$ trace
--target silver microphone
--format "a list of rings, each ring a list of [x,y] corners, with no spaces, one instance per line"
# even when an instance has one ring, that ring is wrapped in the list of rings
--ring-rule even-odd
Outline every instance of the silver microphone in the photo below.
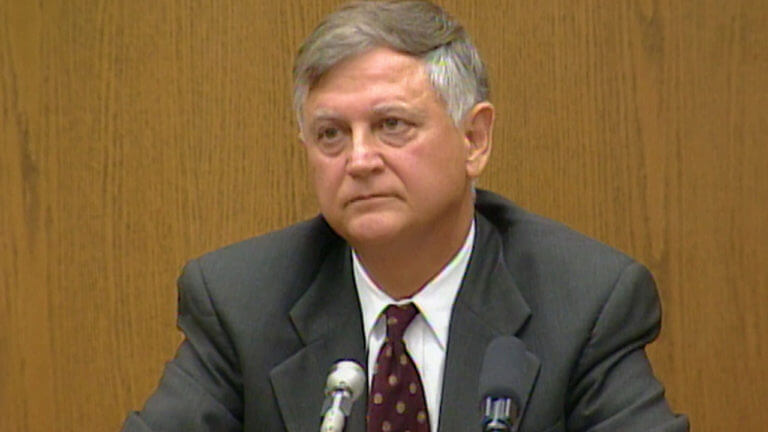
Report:
[[[328,376],[325,389],[325,399],[321,413],[322,420],[320,432],[342,432],[345,426],[346,418],[350,413],[353,403],[365,390],[366,375],[363,369],[357,362],[350,360],[341,360],[333,365]]]
[[[491,341],[486,350],[482,366],[480,378],[480,393],[483,410],[482,431],[487,432],[512,432],[517,431],[521,404],[521,398],[517,390],[523,387],[522,383],[525,379],[526,349],[522,341],[512,336],[500,336]]]

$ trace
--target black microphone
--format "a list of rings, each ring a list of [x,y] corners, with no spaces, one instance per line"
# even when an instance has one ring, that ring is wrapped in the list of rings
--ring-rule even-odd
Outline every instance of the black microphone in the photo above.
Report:
[[[524,366],[526,362],[526,350],[524,344],[518,339],[511,336],[502,336],[494,339],[487,347],[481,371],[479,387],[483,413],[482,427],[483,432],[511,432],[516,431],[521,402],[520,396],[516,390],[524,380]]]
[[[320,432],[342,432],[345,426],[346,418],[350,413],[354,401],[364,392],[366,377],[365,372],[357,362],[350,360],[340,360],[333,365],[328,376],[325,389],[325,399],[321,413],[322,420]]]

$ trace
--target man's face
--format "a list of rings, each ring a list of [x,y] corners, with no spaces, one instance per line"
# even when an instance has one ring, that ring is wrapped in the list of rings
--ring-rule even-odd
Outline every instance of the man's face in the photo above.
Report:
[[[455,126],[443,103],[428,81],[423,61],[386,48],[377,48],[338,64],[328,71],[311,90],[304,105],[303,117],[304,125],[302,137],[307,150],[321,212],[332,227],[355,247],[383,244],[405,238],[422,239],[451,228],[451,224],[467,224],[467,209],[472,209],[471,180],[478,175],[484,165],[468,161],[473,150],[465,131]]]

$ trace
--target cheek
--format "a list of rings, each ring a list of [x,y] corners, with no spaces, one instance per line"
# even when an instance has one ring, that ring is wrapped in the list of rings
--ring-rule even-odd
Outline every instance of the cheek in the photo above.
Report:
[[[465,168],[465,157],[463,143],[453,135],[443,135],[434,137],[421,145],[413,147],[403,159],[403,166],[411,176],[420,177],[422,181],[438,183],[458,175],[463,175]]]
[[[317,195],[322,201],[324,198],[334,196],[337,191],[343,177],[343,164],[339,163],[340,161],[319,157],[309,159],[313,179]]]

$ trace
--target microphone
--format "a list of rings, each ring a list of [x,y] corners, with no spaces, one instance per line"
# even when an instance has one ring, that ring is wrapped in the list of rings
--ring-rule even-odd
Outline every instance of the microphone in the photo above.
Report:
[[[350,360],[340,360],[333,365],[328,376],[325,389],[325,398],[321,413],[322,420],[320,432],[342,432],[345,426],[346,418],[350,413],[353,403],[363,392],[365,388],[366,376],[364,370],[357,362]]]
[[[524,366],[526,362],[526,350],[524,344],[518,339],[511,336],[500,336],[491,341],[486,350],[482,366],[479,385],[483,414],[482,427],[483,432],[511,432],[516,431],[521,402],[520,396],[516,390],[524,380]]]

